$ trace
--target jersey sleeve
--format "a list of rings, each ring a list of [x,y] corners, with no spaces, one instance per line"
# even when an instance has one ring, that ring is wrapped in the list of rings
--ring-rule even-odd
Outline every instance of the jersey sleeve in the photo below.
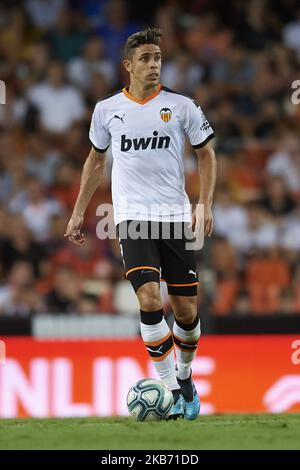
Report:
[[[95,108],[93,114],[89,134],[89,138],[92,144],[96,151],[102,153],[106,151],[110,145],[110,141],[111,137],[109,132],[107,128],[103,124],[101,113],[101,109],[98,104]]]
[[[188,137],[193,148],[198,149],[204,146],[210,140],[215,136],[214,132],[202,110],[194,101],[189,99],[187,105],[184,125],[185,131]]]

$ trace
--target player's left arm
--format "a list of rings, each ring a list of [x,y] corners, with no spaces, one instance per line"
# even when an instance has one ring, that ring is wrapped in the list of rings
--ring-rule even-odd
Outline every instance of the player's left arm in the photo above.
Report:
[[[195,210],[192,215],[192,228],[197,234],[199,229],[204,231],[204,236],[211,236],[213,229],[213,218],[212,207],[213,197],[216,181],[217,164],[214,149],[210,141],[202,147],[195,150],[198,160],[198,167],[200,183],[200,189],[198,202]]]
[[[192,227],[197,238],[200,234],[206,236],[211,236],[213,228],[212,201],[216,180],[216,160],[214,150],[210,142],[215,136],[214,132],[200,106],[192,100],[186,99],[183,116],[184,129],[188,138],[198,157],[198,163],[200,183],[200,190],[199,197],[196,209],[192,215]]]

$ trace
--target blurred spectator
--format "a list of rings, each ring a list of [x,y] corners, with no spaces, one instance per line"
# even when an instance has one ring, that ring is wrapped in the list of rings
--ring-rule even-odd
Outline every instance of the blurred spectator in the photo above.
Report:
[[[272,222],[265,210],[259,205],[255,203],[249,204],[248,213],[248,222],[246,227],[241,227],[239,230],[231,231],[229,237],[232,244],[239,250],[244,253],[249,252],[254,252],[258,249],[259,250],[266,249],[277,244],[278,240],[278,235],[276,227]]]
[[[47,251],[49,255],[49,261],[51,260],[52,265],[52,258],[55,254],[60,248],[65,247],[65,240],[62,235],[65,233],[66,223],[66,215],[63,213],[58,215],[53,216],[51,222],[51,227],[49,237],[47,241]]]
[[[66,0],[25,0],[25,6],[27,11],[30,16],[31,20],[35,26],[41,29],[47,29],[53,27],[57,21],[61,13],[66,6]]]
[[[95,73],[92,77],[91,85],[90,88],[87,93],[87,100],[90,105],[91,102],[92,106],[92,111],[96,102],[108,95],[111,89],[110,87],[110,83],[103,74],[97,73]]]
[[[62,213],[62,208],[58,201],[50,198],[46,197],[44,188],[38,180],[32,178],[28,180],[27,190],[21,193],[17,194],[11,202],[11,209],[16,213],[21,213],[26,225],[33,234],[35,240],[42,242],[44,242],[49,238],[51,222],[51,218]]]
[[[102,25],[104,21],[104,10],[106,3],[110,0],[85,0],[84,2],[81,0],[72,0],[70,7],[75,10],[79,12],[80,15],[86,18],[89,26],[93,29]]]
[[[29,51],[28,55],[28,59],[31,73],[34,78],[38,80],[42,80],[45,75],[46,75],[50,60],[50,47],[48,43],[44,40],[40,40],[32,45]]]
[[[285,46],[289,48],[294,49],[297,53],[300,60],[300,8],[299,8],[294,12],[295,14],[293,21],[287,23],[283,29],[283,41]]]
[[[44,299],[46,306],[46,311],[53,313],[69,313],[76,312],[75,306],[80,296],[80,284],[74,273],[71,268],[63,267],[58,270],[55,275],[53,281],[53,286],[50,292],[46,295]]]
[[[300,314],[300,266],[298,262],[298,265],[295,271],[294,279],[293,280],[292,287],[294,298],[293,314],[294,313]]]
[[[184,94],[192,92],[193,93],[196,87],[201,81],[204,75],[203,67],[199,64],[194,63],[186,53],[182,50],[177,53],[174,59],[164,64],[162,69],[161,80],[164,85],[179,92]]]
[[[36,133],[29,137],[28,147],[28,154],[26,164],[27,174],[40,180],[44,184],[48,186],[53,182],[55,174],[56,169],[61,161],[62,157],[58,152],[50,149],[47,145],[45,140],[41,134]]]
[[[212,267],[216,273],[217,279],[215,290],[215,297],[212,308],[213,313],[217,315],[225,315],[233,309],[236,294],[239,288],[238,270],[238,261],[233,248],[224,237],[218,237],[214,242],[211,252],[212,260]]]
[[[278,308],[278,312],[282,314],[286,314],[289,315],[294,314],[296,305],[295,304],[295,297],[292,289],[289,288],[285,288],[281,293],[280,300],[280,304]]]
[[[30,25],[28,22],[22,8],[12,5],[12,8],[7,8],[6,17],[4,22],[1,26],[0,35],[0,50],[1,58],[6,60],[8,67],[12,64],[16,64],[24,58],[26,45],[30,40]]]
[[[199,60],[203,63],[210,65],[216,60],[226,54],[227,51],[232,40],[232,33],[220,23],[216,15],[211,14],[195,16],[185,17],[183,22],[186,29],[183,38],[183,43],[194,60]]]
[[[276,123],[279,119],[280,115],[280,109],[277,103],[271,100],[268,100],[262,103],[256,121],[254,125],[254,133],[256,137],[261,138],[266,138],[272,136],[276,127]]]
[[[94,314],[98,312],[99,308],[99,301],[97,296],[93,294],[83,293],[82,293],[79,298],[76,307],[76,311],[80,314]]]
[[[280,240],[280,245],[287,250],[295,250],[300,253],[300,205],[299,202],[294,211],[286,218],[284,220],[281,227]]]
[[[83,119],[85,114],[85,110],[83,101],[81,95],[76,88],[66,84],[64,78],[64,67],[62,63],[56,62],[52,62],[49,67],[47,80],[43,83],[37,84],[30,88],[28,92],[28,97],[31,103],[36,106],[40,114],[40,122],[43,128],[48,131],[54,133],[61,134],[67,131],[74,122]]]
[[[23,194],[24,188],[26,184],[26,169],[25,167],[26,161],[22,156],[17,156],[13,159],[7,154],[3,159],[5,167],[5,172],[8,177],[7,182],[7,186],[6,188],[7,192],[4,196],[5,198],[5,202],[8,203],[8,207],[11,208],[13,207],[13,198],[19,199],[19,195]]]
[[[245,316],[253,314],[252,310],[251,301],[249,293],[246,289],[242,289],[237,293],[234,306],[233,313],[238,316]]]
[[[24,159],[19,157],[16,143],[14,133],[8,130],[0,133],[0,202],[7,203],[14,192],[24,185],[26,174],[25,166],[26,162]],[[14,154],[14,158],[10,157]]]
[[[12,267],[8,277],[7,283],[0,287],[0,315],[15,316],[27,316],[33,314],[40,313],[44,308],[43,303],[41,298],[35,289],[35,281],[31,265],[26,262],[16,262]]]
[[[104,58],[105,49],[103,41],[97,37],[93,37],[86,43],[83,54],[72,59],[68,65],[67,70],[69,80],[74,84],[79,86],[87,91],[90,87],[92,82],[92,79],[95,74],[99,74],[104,76],[107,82],[114,86],[116,82],[116,71],[113,63],[109,60]]]
[[[266,8],[267,2],[259,0],[255,0],[246,4],[245,18],[244,23],[244,29],[242,33],[244,45],[250,49],[257,50],[265,49],[269,42],[277,38],[276,29],[274,26],[274,20],[272,24],[272,12],[267,13]]]
[[[280,258],[280,254],[275,250],[269,257],[254,258],[249,261],[246,272],[246,282],[250,293],[251,301],[251,309],[254,314],[261,314],[276,313],[280,308],[280,299],[284,288],[288,287],[290,282],[290,277],[289,268],[287,262]]]
[[[215,125],[217,126],[219,135],[219,141],[218,146],[219,152],[230,153],[236,150],[237,141],[238,141],[242,134],[242,130],[237,122],[235,113],[234,106],[231,100],[227,99],[222,99],[218,104],[218,112],[215,119]]]
[[[53,58],[59,61],[68,62],[73,57],[78,55],[82,51],[87,39],[87,35],[85,29],[85,23],[82,17],[78,16],[73,10],[63,9],[57,19],[55,27],[48,33],[47,38],[50,44]]]
[[[295,193],[300,193],[300,144],[299,139],[293,133],[288,133],[284,135],[277,152],[271,155],[268,161],[266,169],[267,173],[274,176],[281,176],[284,180],[286,185],[289,190]]]
[[[128,17],[128,9],[124,0],[109,0],[105,6],[105,22],[95,31],[103,38],[105,45],[105,50],[107,57],[117,65],[119,65],[119,61],[122,56],[123,47],[128,37],[141,29],[141,25],[130,21]]]
[[[1,246],[0,258],[3,269],[3,275],[7,274],[11,269],[15,262],[23,261],[31,264],[36,277],[40,276],[40,263],[46,256],[46,251],[44,246],[40,243],[38,243],[32,239],[32,235],[26,226],[22,216],[14,216],[11,220],[9,226],[9,232],[6,238],[2,241]]]
[[[91,143],[87,136],[86,132],[86,128],[82,122],[78,122],[73,124],[65,134],[65,139],[63,149],[63,154],[66,160],[68,160],[72,163],[74,163],[74,167],[80,164],[80,170],[81,170],[87,154],[89,153],[91,147]]]
[[[5,267],[4,267],[2,258],[3,256],[5,244],[10,234],[10,221],[11,217],[6,208],[0,205],[0,284],[2,280],[4,275]]]
[[[286,187],[283,179],[279,176],[268,179],[265,189],[265,194],[263,198],[260,202],[261,206],[265,208],[269,213],[275,216],[282,216],[287,215],[294,209],[296,205],[294,201],[290,196]]]
[[[4,202],[8,198],[11,191],[12,182],[9,174],[6,170],[3,159],[2,162],[0,159],[0,202]]]
[[[212,68],[212,78],[215,83],[222,87],[224,91],[234,93],[239,93],[246,90],[249,85],[253,81],[255,74],[255,64],[251,61],[247,60],[244,53],[244,47],[236,45],[235,47],[227,51],[227,56],[215,62]]]
[[[76,175],[75,166],[69,159],[60,163],[59,167],[57,169],[55,177],[55,181],[51,189],[51,193],[52,197],[62,205],[66,210],[72,211],[75,203],[79,188],[79,186]]]
[[[247,221],[247,214],[246,209],[232,202],[230,195],[226,187],[219,187],[216,192],[215,197],[215,202],[213,210],[214,216],[214,221],[215,233],[230,239],[232,232],[238,231],[242,231],[246,229]]]
[[[85,242],[79,251],[74,245],[66,246],[56,252],[52,259],[53,263],[56,268],[63,266],[67,266],[72,269],[72,271],[80,276],[85,277],[94,277],[96,273],[98,263],[100,262],[100,258],[97,252],[95,244],[95,240],[87,233],[85,236]],[[107,275],[108,279],[110,277],[112,270],[110,265]]]

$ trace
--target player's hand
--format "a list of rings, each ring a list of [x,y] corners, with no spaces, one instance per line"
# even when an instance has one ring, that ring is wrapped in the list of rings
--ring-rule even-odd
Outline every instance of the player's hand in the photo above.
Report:
[[[67,227],[66,232],[63,237],[67,238],[72,243],[77,246],[82,246],[85,240],[85,237],[81,230],[83,223],[83,216],[76,215],[72,215]]]
[[[204,236],[206,236],[211,237],[213,230],[213,216],[212,209],[210,204],[204,204]]]
[[[209,238],[212,234],[213,228],[213,215],[211,207],[211,204],[207,203],[198,203],[195,210],[192,215],[192,220],[191,224],[192,228],[196,235],[202,233],[204,234],[204,237],[208,236]]]

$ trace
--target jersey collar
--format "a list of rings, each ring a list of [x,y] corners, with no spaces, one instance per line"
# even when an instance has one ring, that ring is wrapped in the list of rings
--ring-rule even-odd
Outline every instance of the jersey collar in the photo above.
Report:
[[[123,88],[122,91],[127,98],[137,103],[142,105],[145,104],[155,98],[160,92],[162,88],[163,87],[159,84],[156,91],[152,94],[146,98],[142,100],[135,97],[131,94],[128,92],[129,86]]]

